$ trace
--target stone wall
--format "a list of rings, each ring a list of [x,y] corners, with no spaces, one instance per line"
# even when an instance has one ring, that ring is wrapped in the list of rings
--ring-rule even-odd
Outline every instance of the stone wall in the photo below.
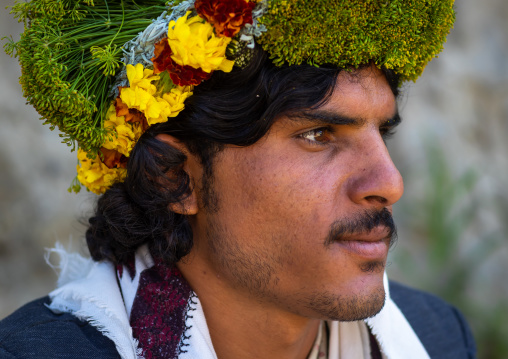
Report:
[[[47,125],[43,127],[38,115],[31,106],[26,106],[18,80],[20,68],[16,60],[0,51],[0,236],[0,318],[20,305],[38,296],[46,295],[55,284],[55,274],[43,260],[44,248],[53,247],[56,240],[67,243],[71,237],[75,239],[76,248],[82,246],[84,227],[78,222],[86,217],[93,203],[93,198],[85,192],[78,195],[68,193],[67,189],[75,175],[76,157],[61,141],[56,131],[50,131]],[[0,21],[0,37],[12,34],[15,40],[19,39],[19,35],[23,30],[23,25],[13,20],[5,8],[7,4],[12,5],[14,1],[1,0]]]

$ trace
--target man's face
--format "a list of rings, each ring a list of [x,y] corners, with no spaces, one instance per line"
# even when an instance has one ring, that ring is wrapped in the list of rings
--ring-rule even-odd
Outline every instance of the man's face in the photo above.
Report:
[[[271,306],[305,317],[340,320],[355,320],[375,315],[384,305],[383,273],[390,242],[390,230],[385,224],[390,221],[391,205],[399,199],[403,191],[402,178],[392,162],[382,136],[398,122],[395,98],[383,74],[375,68],[365,68],[354,75],[342,71],[330,100],[318,110],[310,110],[277,119],[268,134],[252,146],[241,148],[232,146],[219,153],[214,161],[212,189],[218,205],[216,210],[201,208],[191,221],[195,244],[194,253],[226,288]]]

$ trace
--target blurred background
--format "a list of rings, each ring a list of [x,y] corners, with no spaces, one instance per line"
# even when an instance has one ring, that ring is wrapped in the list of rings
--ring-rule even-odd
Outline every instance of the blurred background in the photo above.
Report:
[[[405,180],[405,194],[394,210],[399,229],[399,243],[391,250],[388,269],[391,278],[437,294],[457,306],[468,317],[477,341],[480,358],[508,358],[508,210],[508,21],[508,2],[504,0],[458,0],[456,4],[457,20],[440,57],[432,61],[416,84],[406,84],[400,100],[400,109],[404,120],[396,135],[389,143],[390,151]],[[84,191],[77,195],[66,191],[75,175],[76,157],[60,140],[58,133],[44,126],[33,109],[25,104],[18,81],[20,71],[17,61],[1,51],[0,59],[0,319],[21,305],[52,290],[56,282],[56,275],[43,259],[45,248],[53,247],[56,240],[86,254],[83,223],[90,215],[97,197]],[[12,35],[16,41],[23,26],[12,19],[5,7],[13,4],[14,0],[0,0],[0,36]]]

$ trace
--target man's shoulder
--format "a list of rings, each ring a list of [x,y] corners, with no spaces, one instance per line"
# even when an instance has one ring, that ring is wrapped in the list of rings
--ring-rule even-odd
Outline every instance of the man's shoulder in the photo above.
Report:
[[[44,297],[27,304],[0,322],[0,359],[25,358],[36,358],[40,359],[49,358],[55,359],[72,358],[119,358],[113,342],[108,338],[102,335],[98,330],[88,323],[81,321],[73,315],[65,313],[59,314],[54,313],[45,306],[49,303],[49,297]]]
[[[476,349],[474,340],[467,322],[458,310],[441,299],[431,294],[411,288],[396,282],[390,281],[390,297],[395,302],[410,324],[429,354],[431,358],[475,358]]]

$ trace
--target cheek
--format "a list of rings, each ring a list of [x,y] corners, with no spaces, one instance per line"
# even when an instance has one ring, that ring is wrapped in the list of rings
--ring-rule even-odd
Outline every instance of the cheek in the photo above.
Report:
[[[342,171],[338,166],[331,163],[320,163],[310,156],[300,156],[295,158],[287,154],[276,156],[268,154],[259,155],[255,153],[248,153],[241,156],[233,156],[232,160],[223,163],[225,171],[221,171],[217,180],[221,196],[221,212],[227,212],[229,217],[234,218],[238,221],[243,221],[245,226],[251,225],[253,231],[259,230],[259,226],[270,227],[271,225],[279,230],[302,232],[324,232],[323,226],[328,231],[330,224],[340,216],[344,201],[344,192],[342,186],[345,176],[341,175]]]

